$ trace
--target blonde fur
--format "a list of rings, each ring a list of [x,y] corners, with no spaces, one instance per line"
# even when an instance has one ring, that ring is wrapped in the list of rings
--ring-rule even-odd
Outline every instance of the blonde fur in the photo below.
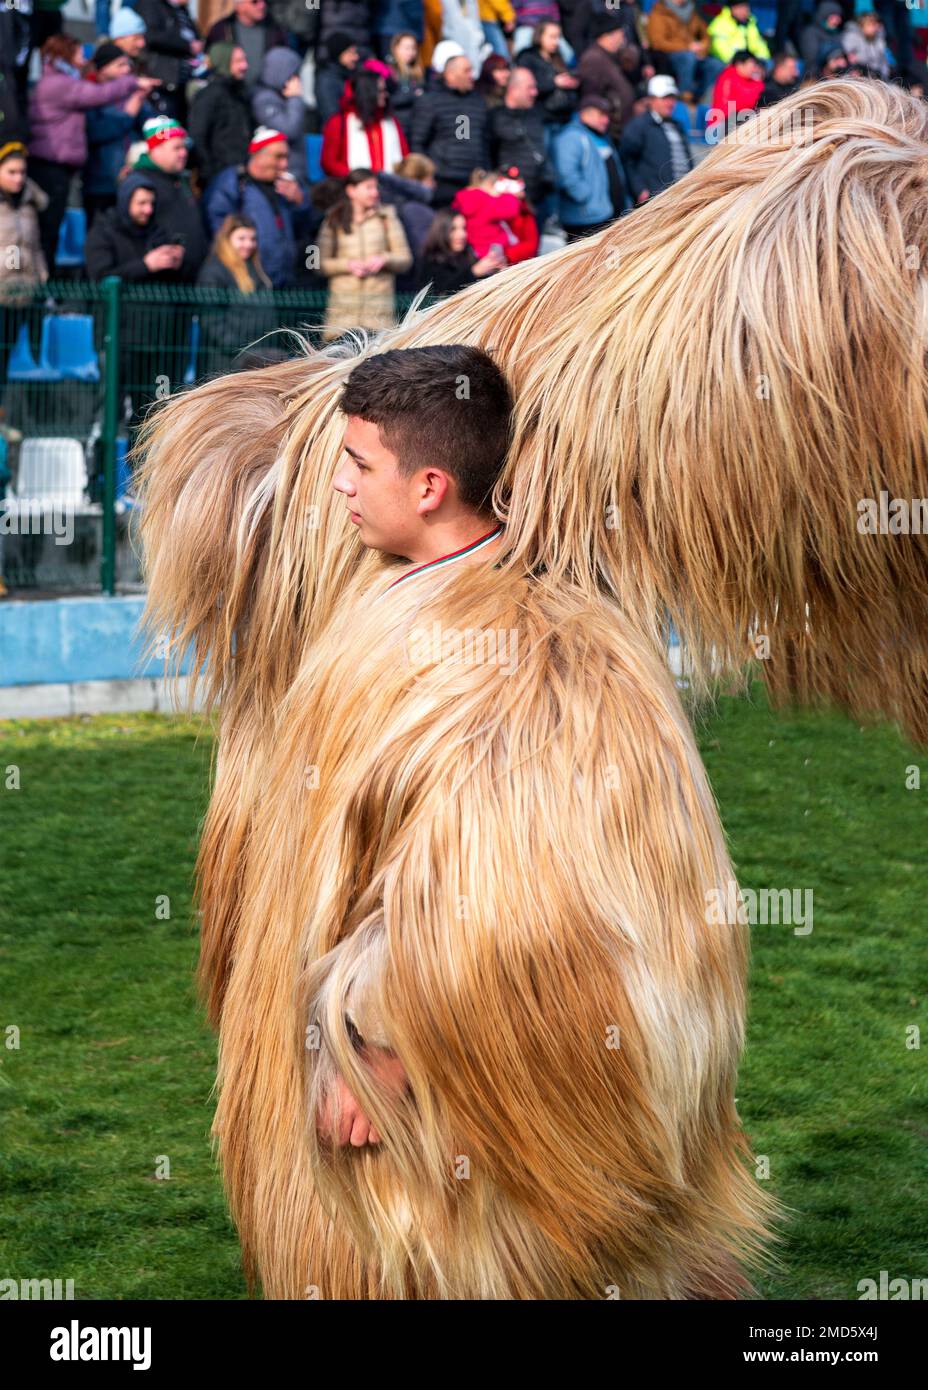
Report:
[[[336,350],[210,383],[166,405],[146,429],[143,493],[151,627],[195,654],[222,717],[216,784],[201,846],[202,984],[220,1039],[219,1153],[247,1267],[269,1296],[550,1298],[734,1296],[746,1288],[735,1263],[755,1257],[772,1209],[742,1165],[745,1147],[732,1100],[744,1018],[745,929],[706,926],[706,894],[733,878],[710,792],[661,650],[668,614],[685,636],[694,678],[746,667],[752,631],[769,637],[763,672],[776,698],[835,701],[861,715],[885,714],[925,738],[927,561],[921,537],[859,535],[858,500],[928,493],[925,367],[928,121],[924,103],[882,83],[841,81],[806,89],[739,130],[676,187],[592,240],[519,266],[410,319],[363,351],[461,341],[490,348],[515,389],[516,435],[494,501],[507,526],[500,561],[440,572],[383,594],[397,564],[362,549],[331,489],[344,424],[336,402],[357,355]],[[312,1108],[338,1068],[385,1138],[376,1152],[331,1152],[316,1139]],[[416,657],[409,632],[430,624],[516,633],[517,669]],[[411,1076],[411,1095],[392,1100],[358,1061],[344,1026],[349,1009],[391,1040]]]

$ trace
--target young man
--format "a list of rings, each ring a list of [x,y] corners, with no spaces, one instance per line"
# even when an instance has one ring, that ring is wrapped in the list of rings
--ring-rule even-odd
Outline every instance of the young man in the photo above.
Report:
[[[478,553],[483,561],[496,554],[503,529],[493,515],[490,499],[509,447],[513,399],[504,376],[486,352],[463,344],[386,352],[363,360],[349,376],[339,407],[348,418],[343,443],[345,455],[332,484],[343,497],[363,544],[414,563],[386,591],[448,565],[472,563]],[[380,1136],[339,1074],[318,1115],[319,1131],[338,1144],[359,1147],[380,1142]],[[406,1085],[406,1071],[375,1026],[365,1020],[362,1038],[358,1013],[348,1021],[357,1048],[380,1082],[400,1092]]]

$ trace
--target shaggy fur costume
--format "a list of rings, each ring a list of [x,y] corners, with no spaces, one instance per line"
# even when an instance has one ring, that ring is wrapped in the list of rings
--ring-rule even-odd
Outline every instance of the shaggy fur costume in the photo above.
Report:
[[[356,358],[339,350],[205,384],[157,412],[146,433],[144,521],[152,628],[194,648],[221,716],[215,786],[201,846],[202,984],[221,1047],[215,1134],[248,1272],[274,1298],[669,1298],[738,1296],[770,1222],[773,1206],[750,1172],[733,1096],[744,1025],[747,927],[707,925],[707,897],[734,877],[710,790],[662,650],[668,614],[685,637],[694,688],[715,671],[743,672],[758,633],[770,649],[761,669],[775,698],[838,702],[861,717],[885,714],[925,738],[928,565],[922,536],[861,534],[860,499],[928,494],[926,383],[928,212],[928,107],[881,82],[839,80],[806,89],[739,129],[675,187],[596,237],[512,269],[404,322],[363,351],[463,341],[492,350],[516,397],[515,437],[494,500],[506,528],[501,552],[385,590],[408,567],[362,548],[332,487],[345,422],[336,403]],[[315,1135],[314,1106],[337,1068],[384,1138],[376,1148],[331,1150]],[[358,1059],[345,1020],[350,1014],[363,1034],[399,1052],[411,1091],[391,1098]],[[518,655],[514,667],[427,649],[438,633],[505,633]]]

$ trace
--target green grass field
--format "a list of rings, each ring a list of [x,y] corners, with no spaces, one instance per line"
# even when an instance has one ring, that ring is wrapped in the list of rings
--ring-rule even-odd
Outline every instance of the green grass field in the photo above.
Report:
[[[190,887],[199,824],[207,800],[210,742],[201,725],[155,715],[0,724],[0,1134],[0,1278],[74,1278],[77,1298],[245,1298],[238,1252],[210,1145],[215,1047],[195,1001],[192,984],[197,948]],[[924,1181],[928,1122],[924,1050],[906,1046],[907,1028],[925,1026],[928,764],[886,727],[866,730],[836,715],[772,716],[758,696],[755,703],[724,698],[698,731],[742,887],[813,889],[815,929],[805,936],[784,925],[754,926],[749,1040],[739,1083],[739,1107],[755,1153],[769,1161],[770,1187],[793,1210],[779,1253],[781,1265],[760,1283],[763,1296],[796,1299],[855,1298],[862,1278],[924,1277],[928,1205]],[[906,790],[906,768],[920,765],[924,788]]]

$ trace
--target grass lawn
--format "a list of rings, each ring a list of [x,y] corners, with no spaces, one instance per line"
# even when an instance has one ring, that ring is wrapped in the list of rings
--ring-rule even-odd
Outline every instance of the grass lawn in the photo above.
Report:
[[[0,724],[0,1041],[0,1240],[0,1278],[74,1278],[77,1298],[245,1298],[238,1251],[209,1144],[215,1049],[191,989],[197,949],[189,895],[199,822],[206,806],[210,744],[202,725],[153,715]],[[749,1039],[739,1085],[739,1107],[756,1154],[769,1162],[770,1186],[792,1210],[776,1268],[761,1283],[763,1296],[797,1299],[855,1298],[862,1278],[924,1277],[928,1205],[924,1182],[928,1117],[924,1050],[906,1047],[907,1028],[926,1027],[928,764],[886,727],[865,730],[837,715],[773,716],[758,695],[755,702],[724,698],[698,731],[742,887],[813,890],[814,930],[802,936],[786,925],[755,925]],[[924,788],[906,790],[906,768],[920,765]],[[20,790],[6,789],[11,765],[19,769]],[[8,1048],[9,1025],[20,1029],[19,1050]]]

